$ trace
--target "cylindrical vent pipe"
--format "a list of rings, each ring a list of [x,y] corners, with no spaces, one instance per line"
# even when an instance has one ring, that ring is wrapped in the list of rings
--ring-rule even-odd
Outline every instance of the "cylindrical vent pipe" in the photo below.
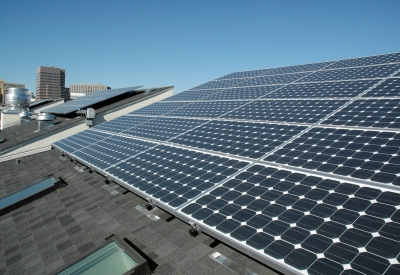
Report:
[[[11,109],[21,109],[25,107],[28,107],[30,104],[31,97],[27,89],[21,88],[8,88],[7,92],[4,97],[6,106]]]
[[[37,117],[36,119],[38,120],[38,129],[39,131],[52,126],[56,123],[55,122],[56,116],[50,113],[40,113]]]

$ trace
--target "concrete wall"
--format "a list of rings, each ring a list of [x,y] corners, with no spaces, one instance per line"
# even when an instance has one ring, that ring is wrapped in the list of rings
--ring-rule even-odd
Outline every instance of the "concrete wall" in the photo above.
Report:
[[[19,113],[15,112],[16,113],[7,113],[7,111],[6,110],[4,114],[4,111],[1,115],[1,124],[0,129],[2,130],[9,127],[16,125],[19,125],[20,120]]]
[[[39,148],[47,147],[56,142],[67,137],[80,132],[89,128],[83,121],[82,124],[76,126],[55,134],[45,137],[39,140],[16,149],[16,150],[8,152],[7,154],[0,156],[0,163],[2,158],[7,158],[8,161],[12,155],[17,156],[14,158],[20,157],[24,152],[28,153],[28,151],[33,152]],[[94,120],[93,125],[96,125],[108,121],[136,110],[144,107],[148,105],[166,98],[173,95],[173,88],[169,91],[143,101],[136,104],[131,105],[121,109],[114,112],[106,112],[96,115]]]

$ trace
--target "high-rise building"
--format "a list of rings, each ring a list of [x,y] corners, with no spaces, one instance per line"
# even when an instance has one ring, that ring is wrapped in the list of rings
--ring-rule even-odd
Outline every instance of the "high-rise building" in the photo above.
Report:
[[[51,67],[39,66],[36,71],[36,96],[38,100],[42,99],[51,98],[65,98],[65,70],[63,69]]]
[[[62,92],[62,96],[61,97],[65,100],[63,101],[67,101],[71,99],[70,96],[69,88],[65,87],[64,90],[64,92]]]
[[[75,99],[82,96],[98,91],[107,90],[112,88],[110,87],[99,84],[78,84],[76,85],[70,85],[70,89],[69,90],[71,99]]]
[[[0,80],[0,103],[4,102],[4,96],[7,92],[8,88],[25,88],[25,84],[9,83],[1,79]]]

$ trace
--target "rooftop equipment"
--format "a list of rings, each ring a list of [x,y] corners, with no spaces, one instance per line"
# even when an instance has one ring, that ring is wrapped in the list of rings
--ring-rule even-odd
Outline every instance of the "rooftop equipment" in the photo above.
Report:
[[[93,122],[95,115],[95,110],[92,108],[88,108],[86,111],[86,125],[90,127],[93,126]]]
[[[31,117],[33,114],[33,113],[28,111],[28,110],[23,109],[22,112],[19,113],[20,121],[20,125],[31,121]]]
[[[21,88],[8,88],[8,92],[5,95],[5,105],[11,110],[20,110],[24,108],[29,106],[31,97],[27,89]]]
[[[50,127],[54,125],[55,123],[56,116],[50,113],[41,113],[37,116],[38,124],[38,129],[39,131]]]

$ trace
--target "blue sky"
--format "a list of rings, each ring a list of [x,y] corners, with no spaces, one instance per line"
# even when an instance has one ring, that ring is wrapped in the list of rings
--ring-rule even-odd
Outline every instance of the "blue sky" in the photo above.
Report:
[[[236,1],[215,0],[211,1],[123,0],[109,1],[91,0],[7,1],[1,2],[0,32],[3,38],[0,47],[0,78],[9,82],[24,83],[29,90],[35,91],[36,68],[40,66],[52,66],[66,69],[66,87],[71,84],[90,83],[102,84],[117,88],[139,85],[149,87],[175,85],[175,93],[181,92],[197,85],[236,71],[284,66],[396,52],[400,52],[400,1],[354,1],[316,1],[272,1],[250,0]]]

